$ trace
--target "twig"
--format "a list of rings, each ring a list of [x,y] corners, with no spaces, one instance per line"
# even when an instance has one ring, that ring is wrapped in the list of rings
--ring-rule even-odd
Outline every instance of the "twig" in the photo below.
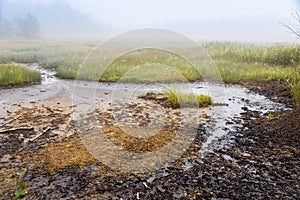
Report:
[[[10,118],[11,118],[11,117],[4,119],[5,124],[4,124],[0,126],[1,128],[7,125],[8,124],[9,124],[14,121],[19,119],[22,115],[23,114],[20,114],[18,115],[12,119],[8,121],[5,121]]]
[[[34,130],[34,128],[32,127],[20,127],[16,128],[13,128],[1,131],[0,130],[0,134],[2,134],[15,131],[21,131],[30,130]]]
[[[28,140],[28,141],[32,142],[41,136],[48,131],[52,129],[49,127],[48,127],[40,133],[34,137]]]
[[[48,127],[40,133],[34,137],[30,139],[27,139],[26,143],[24,139],[24,143],[27,144],[27,142],[33,142],[34,141],[48,131],[51,130],[56,129],[54,128],[51,129],[50,127]],[[26,149],[26,146],[21,147],[18,151],[17,149],[17,152],[21,152],[25,147]]]
[[[227,103],[213,103],[212,106],[229,106],[229,104]]]

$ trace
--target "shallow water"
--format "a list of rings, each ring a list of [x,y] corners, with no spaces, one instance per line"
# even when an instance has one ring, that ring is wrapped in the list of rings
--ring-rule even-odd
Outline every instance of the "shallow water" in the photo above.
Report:
[[[213,141],[225,135],[230,131],[243,124],[243,120],[240,114],[248,110],[258,111],[260,116],[272,111],[279,111],[287,109],[285,105],[274,102],[263,96],[249,92],[246,88],[238,86],[198,82],[194,83],[170,84],[145,84],[123,83],[102,83],[82,81],[65,80],[59,79],[54,76],[55,72],[50,70],[46,70],[35,64],[30,64],[28,68],[39,70],[42,74],[42,80],[41,84],[22,88],[5,89],[0,91],[0,114],[1,112],[0,126],[5,123],[5,117],[7,117],[11,110],[15,109],[21,106],[25,106],[33,102],[44,100],[50,100],[56,98],[64,98],[70,100],[77,106],[76,109],[79,113],[87,112],[96,107],[104,108],[117,102],[136,101],[138,96],[150,91],[156,92],[160,92],[166,89],[174,88],[187,93],[202,94],[206,94],[212,97],[214,104],[220,104],[207,108],[201,109],[201,113],[205,111],[210,118],[203,124],[206,129],[208,136],[206,140],[202,145],[200,153],[213,147]]]

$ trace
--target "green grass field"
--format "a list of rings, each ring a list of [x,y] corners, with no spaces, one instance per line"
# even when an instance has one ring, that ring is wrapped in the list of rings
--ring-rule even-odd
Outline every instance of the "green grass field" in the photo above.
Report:
[[[178,82],[203,80],[202,74],[209,75],[211,69],[207,66],[212,66],[211,61],[216,65],[223,81],[229,83],[241,83],[247,81],[285,80],[290,86],[295,98],[300,99],[300,47],[297,45],[280,45],[264,46],[248,44],[228,43],[206,43],[202,45],[207,52],[211,59],[205,58],[199,58],[202,75],[189,63],[177,55],[164,51],[152,49],[135,51],[124,55],[109,63],[105,60],[98,58],[97,55],[107,55],[110,53],[116,54],[125,49],[93,49],[97,44],[97,42],[76,41],[78,42],[56,41],[0,41],[0,63],[8,63],[12,61],[18,63],[38,63],[46,68],[52,68],[57,70],[57,76],[61,78],[92,80],[96,81],[149,82]],[[186,52],[194,57],[198,57],[193,50],[187,48]],[[92,51],[94,56],[86,60],[85,59]],[[105,70],[103,64],[110,66]]]
[[[41,76],[40,72],[33,70],[31,70],[25,67],[19,66],[10,65],[0,64],[0,86],[4,86],[17,84],[24,83],[36,82],[41,80]]]

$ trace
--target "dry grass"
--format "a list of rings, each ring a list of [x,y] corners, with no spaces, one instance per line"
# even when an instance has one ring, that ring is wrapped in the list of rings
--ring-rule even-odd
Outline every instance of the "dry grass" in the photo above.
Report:
[[[114,126],[110,126],[108,127],[104,127],[104,130],[106,133],[107,138],[114,142],[117,146],[121,146],[122,147],[128,151],[135,152],[147,152],[145,151],[152,152],[157,151],[170,143],[176,135],[174,131],[175,130],[169,130],[163,129],[158,132],[155,136],[144,138],[139,138],[131,136],[130,136],[122,131],[119,127]],[[135,132],[138,130],[132,130],[131,131]]]
[[[59,170],[71,166],[76,166],[83,167],[93,165],[97,165],[98,161],[90,154],[82,143],[80,139],[76,134],[67,140],[59,143],[53,143],[46,147],[39,150],[35,152],[27,152],[24,156],[24,162],[32,162],[38,166],[42,170],[44,170],[50,173],[54,173]]]

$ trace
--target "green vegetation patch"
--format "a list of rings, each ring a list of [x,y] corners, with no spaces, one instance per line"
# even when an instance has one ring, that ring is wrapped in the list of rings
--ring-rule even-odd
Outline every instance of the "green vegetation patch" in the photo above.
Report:
[[[195,95],[191,93],[186,93],[180,92],[176,90],[166,89],[163,93],[159,93],[149,92],[146,94],[138,97],[147,100],[155,101],[157,103],[162,105],[166,107],[170,107],[174,109],[182,107],[206,107],[212,104],[212,98],[209,96],[204,95],[200,94],[201,95]]]
[[[187,82],[199,80],[203,80],[203,79],[197,70],[189,63],[179,56],[166,51],[153,49],[147,49],[143,50],[140,50],[123,55],[110,63],[104,60],[100,57],[90,58],[83,63],[78,65],[65,63],[57,68],[57,76],[63,78],[77,79],[86,80],[108,82],[134,82],[138,83],[175,82]],[[98,53],[94,52],[95,55],[102,54],[106,50],[94,50],[100,52]]]
[[[223,42],[211,42],[213,43],[208,43],[203,46],[208,52],[213,59],[219,59],[230,60],[234,62],[241,63],[258,63],[271,65],[290,66],[298,66],[300,63],[300,45],[278,45],[280,44],[272,45],[261,45],[247,44],[226,42],[222,43]]]
[[[211,97],[205,95],[199,94],[201,95],[196,95],[189,93],[184,93],[174,90],[167,90],[163,93],[167,98],[167,102],[171,104],[173,108],[174,107],[187,106],[199,105],[199,107],[206,107],[212,104],[212,100]]]
[[[0,86],[5,86],[13,84],[27,83],[40,81],[41,79],[41,73],[35,70],[31,70],[27,68],[22,66],[8,65],[2,65],[4,64],[0,65]]]

